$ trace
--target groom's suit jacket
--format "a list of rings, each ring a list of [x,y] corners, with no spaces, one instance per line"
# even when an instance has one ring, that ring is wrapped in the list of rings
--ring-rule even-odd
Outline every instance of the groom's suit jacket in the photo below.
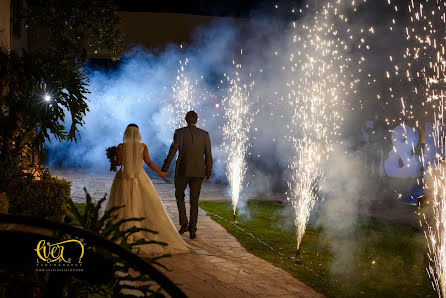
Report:
[[[211,144],[208,132],[196,127],[195,125],[191,125],[178,129],[175,131],[173,140],[168,155],[165,160],[161,170],[166,173],[177,151],[180,151],[176,162],[175,173],[175,177],[210,177],[211,175],[213,163],[211,149]]]

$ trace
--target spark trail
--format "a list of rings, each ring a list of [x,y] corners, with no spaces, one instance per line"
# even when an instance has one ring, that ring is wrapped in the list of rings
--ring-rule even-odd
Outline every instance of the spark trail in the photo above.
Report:
[[[199,106],[200,106],[199,95],[197,91],[198,81],[196,80],[194,81],[191,77],[185,70],[189,63],[189,59],[187,57],[184,61],[180,60],[176,78],[174,83],[172,86],[172,93],[173,103],[169,100],[167,107],[170,112],[174,114],[174,117],[169,119],[169,126],[174,130],[180,127],[184,126],[185,121],[184,118],[187,112]]]
[[[422,154],[422,162],[425,166],[424,178],[420,182],[426,190],[431,190],[432,198],[433,217],[424,215],[427,230],[425,234],[428,244],[429,267],[425,269],[432,281],[432,285],[440,297],[446,297],[446,195],[445,166],[444,103],[446,75],[446,64],[445,53],[446,39],[444,33],[446,29],[445,19],[446,11],[446,3],[442,0],[434,1],[430,0],[422,1],[413,0],[408,4],[409,22],[405,29],[406,38],[408,45],[402,56],[402,62],[399,66],[396,62],[392,70],[387,72],[387,77],[393,77],[403,76],[413,91],[411,96],[401,96],[403,119],[417,123],[433,122],[433,132],[434,148],[427,148]],[[389,0],[388,3],[398,12],[398,5]]]
[[[323,164],[328,158],[339,135],[343,119],[341,114],[343,109],[348,106],[348,100],[356,94],[355,87],[359,81],[358,75],[361,71],[361,64],[366,60],[361,56],[356,62],[350,53],[352,48],[369,50],[369,46],[365,42],[363,35],[370,31],[363,28],[349,28],[347,19],[348,11],[355,12],[357,8],[354,1],[349,6],[339,1],[329,1],[319,7],[310,10],[311,18],[300,26],[293,23],[294,34],[292,44],[294,50],[290,53],[289,62],[290,79],[287,83],[289,90],[288,99],[294,110],[290,140],[294,144],[295,154],[294,159],[290,166],[292,178],[288,181],[289,193],[288,197],[295,209],[295,220],[297,240],[296,257],[300,252],[300,245],[313,207],[318,198],[318,185],[324,177]]]
[[[245,158],[249,144],[249,136],[250,126],[253,120],[253,115],[250,109],[252,103],[249,92],[252,88],[255,82],[252,82],[248,85],[241,83],[239,72],[242,65],[233,63],[236,68],[235,75],[231,79],[226,73],[225,77],[229,85],[227,97],[223,101],[226,122],[223,128],[223,146],[227,155],[226,162],[226,175],[229,183],[235,222],[236,210],[237,206],[244,184],[244,179],[247,167]]]

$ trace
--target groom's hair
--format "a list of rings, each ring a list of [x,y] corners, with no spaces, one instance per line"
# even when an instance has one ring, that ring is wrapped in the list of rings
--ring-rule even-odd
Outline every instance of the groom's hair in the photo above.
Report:
[[[198,119],[198,114],[194,111],[190,111],[186,113],[185,119],[188,125],[192,124],[196,124]]]
[[[136,124],[132,123],[127,126],[129,127],[134,127],[138,128],[138,126]]]

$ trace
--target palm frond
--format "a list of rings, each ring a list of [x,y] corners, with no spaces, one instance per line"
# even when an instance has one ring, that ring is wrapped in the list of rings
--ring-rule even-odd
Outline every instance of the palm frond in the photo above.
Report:
[[[99,213],[101,206],[106,200],[106,195],[95,203],[85,187],[86,203],[83,213],[71,200],[68,200],[68,208],[71,213],[84,229],[93,231],[106,238],[130,250],[136,249],[138,252],[142,245],[156,245],[167,246],[168,244],[164,242],[153,240],[147,240],[143,238],[137,239],[129,242],[129,237],[132,235],[136,236],[138,232],[145,232],[153,234],[157,234],[159,232],[143,227],[139,227],[135,225],[125,229],[125,224],[144,221],[145,217],[137,217],[118,219],[117,214],[118,210],[126,205],[109,207],[100,218]],[[99,247],[91,247],[86,243],[86,249],[92,249],[95,253],[99,253],[104,257],[109,258],[113,265],[114,277],[105,287],[100,285],[91,285],[85,281],[77,280],[76,283],[79,284],[91,294],[97,294],[106,297],[132,297],[121,292],[125,289],[136,289],[145,295],[141,297],[165,297],[161,292],[161,288],[155,284],[149,285],[141,284],[152,281],[151,277],[140,273],[137,277],[130,276],[129,271],[130,267],[127,263],[122,261],[118,256],[108,252],[104,249]],[[164,255],[153,257],[146,256],[142,257],[145,261],[168,270],[166,267],[157,261],[162,258],[170,257],[169,253]],[[122,281],[130,281],[139,283],[139,286],[134,286],[121,284]],[[119,272],[124,273],[124,275],[120,274],[115,274]],[[154,285],[159,288],[154,289]]]

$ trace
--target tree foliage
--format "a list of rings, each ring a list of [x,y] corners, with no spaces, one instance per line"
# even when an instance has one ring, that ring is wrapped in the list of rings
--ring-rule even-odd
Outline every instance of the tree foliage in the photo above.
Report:
[[[86,94],[88,93],[88,78],[82,67],[89,54],[107,55],[116,60],[122,47],[123,39],[115,6],[111,0],[89,0],[71,1],[55,0],[45,1],[30,1],[30,8],[21,13],[28,30],[40,32],[40,36],[48,36],[48,41],[45,46],[26,51],[21,56],[15,51],[1,50],[0,55],[0,160],[1,165],[12,164],[26,167],[26,161],[32,161],[35,154],[42,155],[44,145],[46,140],[50,141],[52,135],[58,141],[76,141],[80,128],[84,123],[83,119],[88,111]],[[64,116],[69,115],[69,120]]]
[[[123,43],[123,38],[119,24],[119,20],[114,2],[110,0],[79,0],[75,1],[53,0],[33,0],[31,9],[24,11],[24,15],[28,27],[38,27],[41,33],[48,36],[49,46],[57,49],[62,52],[65,56],[77,58],[80,63],[85,62],[88,54],[95,54],[109,56],[114,60],[118,59]]]

